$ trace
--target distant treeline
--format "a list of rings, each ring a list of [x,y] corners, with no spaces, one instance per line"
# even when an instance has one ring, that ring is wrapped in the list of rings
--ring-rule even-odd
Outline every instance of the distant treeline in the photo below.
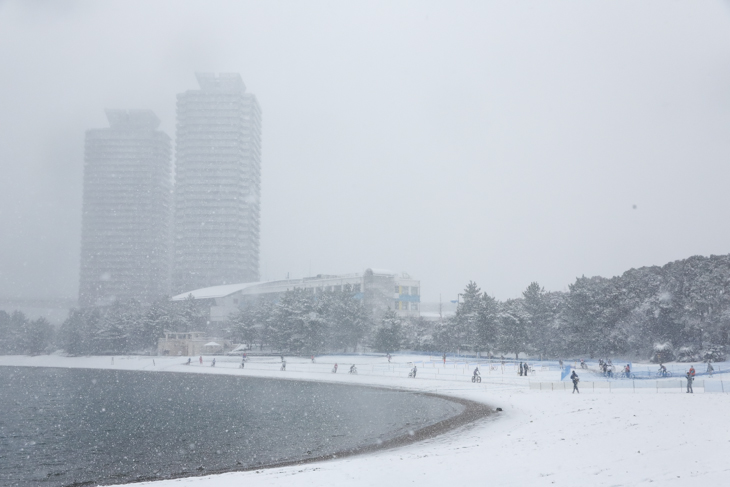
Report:
[[[615,278],[578,278],[566,292],[547,292],[537,283],[530,284],[519,298],[501,302],[483,292],[472,281],[467,285],[455,315],[440,321],[401,318],[392,310],[382,310],[374,314],[355,298],[351,288],[315,295],[299,289],[290,290],[276,302],[261,300],[245,307],[223,324],[210,324],[205,303],[192,300],[172,302],[164,298],[147,307],[133,301],[108,307],[73,310],[56,334],[45,320],[29,320],[20,313],[0,313],[0,352],[33,354],[60,348],[71,354],[152,352],[165,331],[199,331],[263,349],[302,354],[371,350],[385,353],[405,349],[438,352],[479,352],[483,355],[520,354],[547,357],[593,357],[632,356],[648,359],[659,349],[664,360],[681,357],[693,360],[722,358],[730,345],[730,256],[691,257],[662,266],[633,269]]]
[[[633,269],[615,278],[581,277],[569,286],[569,292],[545,292],[536,282],[528,286],[519,299],[497,302],[471,282],[466,288],[463,302],[458,308],[456,315],[436,336],[435,344],[447,350],[459,347],[479,351],[495,351],[555,357],[594,357],[631,356],[661,360],[719,360],[725,356],[730,345],[730,255],[705,257],[697,256],[665,265]]]
[[[44,318],[33,320],[28,319],[22,312],[16,311],[10,314],[0,309],[0,353],[7,354],[16,354],[35,355],[52,352],[54,346],[55,332],[54,327]]]

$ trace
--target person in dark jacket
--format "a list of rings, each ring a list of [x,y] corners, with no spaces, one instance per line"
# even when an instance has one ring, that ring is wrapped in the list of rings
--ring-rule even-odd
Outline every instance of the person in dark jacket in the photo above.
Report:
[[[523,374],[523,365],[521,361],[519,364],[519,375],[522,376]]]
[[[574,386],[573,389],[573,393],[578,392],[579,394],[578,384],[579,380],[579,376],[574,369],[570,377],[573,382]]]
[[[693,393],[692,383],[694,380],[694,376],[690,373],[692,372],[687,372],[687,376],[686,374],[687,380],[687,393]]]

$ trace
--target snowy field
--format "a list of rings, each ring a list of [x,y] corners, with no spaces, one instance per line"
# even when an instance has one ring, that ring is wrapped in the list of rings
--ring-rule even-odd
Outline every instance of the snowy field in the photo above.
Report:
[[[480,366],[484,382],[472,385],[470,378],[474,365],[450,359],[445,366],[438,357],[394,355],[392,365],[379,356],[318,356],[316,363],[300,358],[287,358],[287,371],[280,371],[279,357],[253,357],[242,371],[237,358],[217,357],[216,367],[210,367],[211,357],[204,357],[204,364],[183,365],[182,358],[138,357],[108,357],[0,356],[0,365],[99,368],[174,372],[227,374],[290,379],[341,382],[431,392],[479,401],[504,410],[493,417],[415,444],[365,455],[304,465],[155,482],[155,487],[324,486],[399,486],[414,485],[447,487],[451,485],[547,486],[727,485],[730,481],[730,464],[726,461],[730,446],[730,394],[704,392],[704,387],[695,389],[696,394],[685,394],[679,387],[606,389],[586,390],[580,395],[564,390],[539,390],[534,384],[560,384],[560,370],[541,367],[528,377],[518,377],[515,368]],[[730,385],[730,373],[700,380]],[[406,378],[411,362],[418,363],[417,379]],[[359,375],[346,374],[351,364],[357,364]],[[672,369],[680,373],[689,365],[675,364]],[[330,372],[335,362],[340,366],[337,375]],[[680,383],[676,377],[660,381]],[[705,372],[701,364],[694,364],[699,372]]]

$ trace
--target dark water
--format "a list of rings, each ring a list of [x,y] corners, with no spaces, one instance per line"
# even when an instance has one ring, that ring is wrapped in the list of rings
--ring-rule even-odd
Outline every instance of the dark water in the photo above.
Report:
[[[181,474],[200,475],[208,472],[248,467],[329,454],[359,446],[375,444],[460,413],[464,406],[445,400],[415,394],[342,385],[212,375],[72,369],[0,367],[0,486],[53,486],[122,483],[149,477],[163,478]]]

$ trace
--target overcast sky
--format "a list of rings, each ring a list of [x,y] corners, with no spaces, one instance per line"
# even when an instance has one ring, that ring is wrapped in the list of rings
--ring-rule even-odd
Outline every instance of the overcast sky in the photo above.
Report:
[[[404,271],[421,280],[424,301],[453,300],[470,279],[500,299],[515,297],[533,280],[550,290],[563,290],[580,275],[614,276],[634,267],[663,264],[692,255],[730,254],[730,8],[727,1],[434,1],[151,2],[0,1],[0,296],[77,297],[78,286],[84,131],[107,126],[104,108],[153,109],[162,120],[162,129],[174,138],[176,94],[197,87],[194,71],[239,72],[263,111],[261,278],[356,272],[372,267]]]

